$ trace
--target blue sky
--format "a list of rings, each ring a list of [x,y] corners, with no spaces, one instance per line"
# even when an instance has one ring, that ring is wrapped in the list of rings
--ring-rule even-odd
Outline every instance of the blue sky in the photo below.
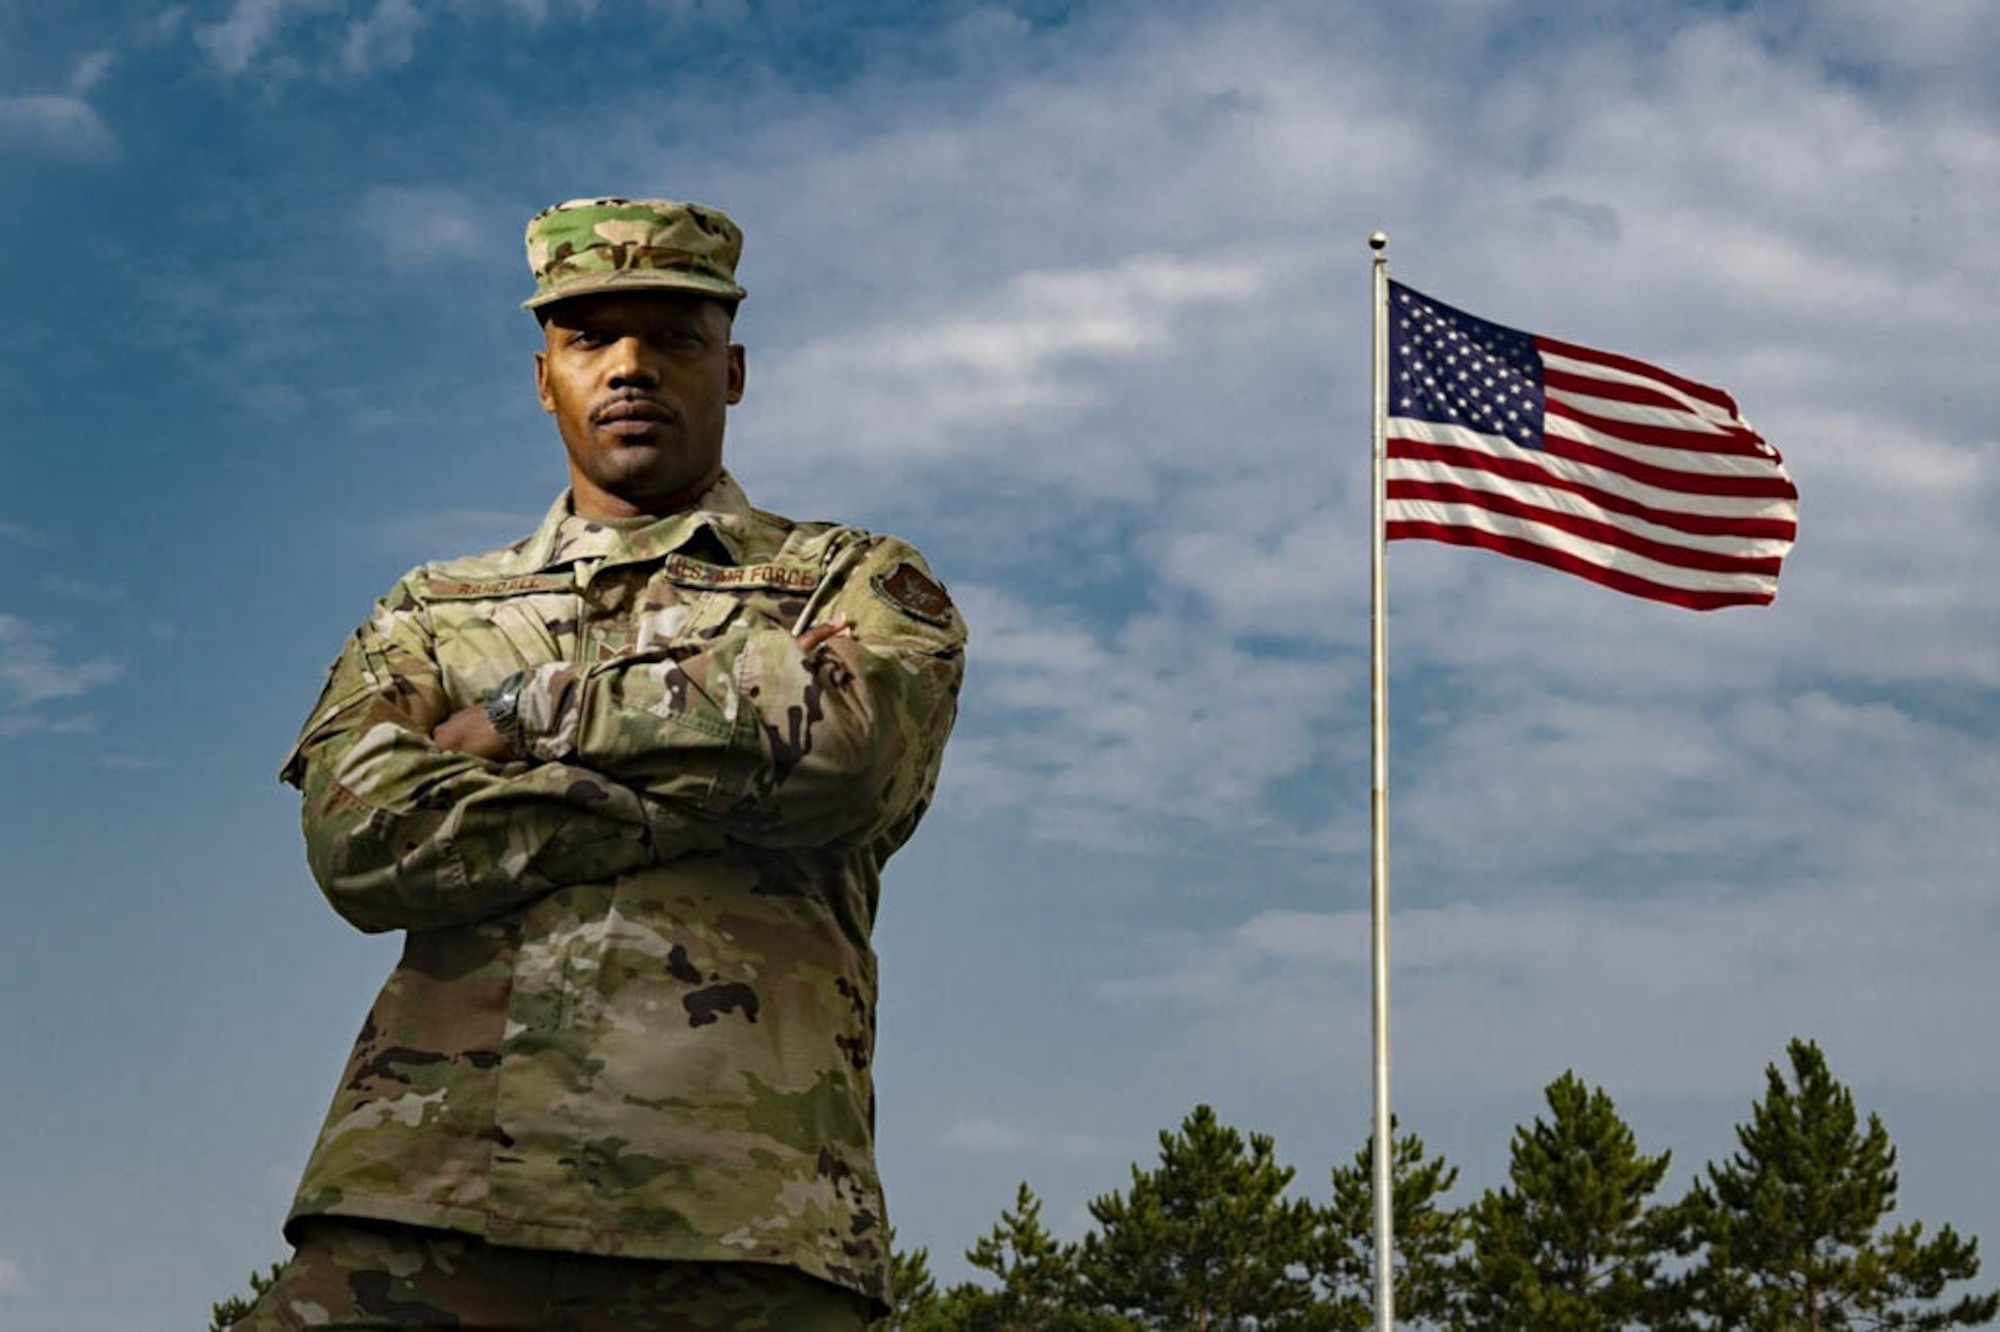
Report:
[[[559,445],[532,398],[520,228],[545,203],[591,193],[669,194],[724,206],[745,226],[749,395],[730,423],[730,462],[760,505],[891,529],[921,545],[967,611],[975,636],[962,719],[934,815],[890,872],[883,918],[882,1153],[894,1221],[949,1272],[1026,1177],[1065,1234],[1197,1100],[1267,1132],[1315,1190],[1367,1134],[1366,232],[1386,228],[1398,277],[1487,318],[1649,358],[1732,391],[1799,480],[1802,532],[1772,609],[1693,616],[1480,553],[1403,544],[1391,558],[1397,1109],[1482,1188],[1501,1179],[1508,1135],[1565,1067],[1608,1089],[1681,1185],[1730,1141],[1789,1035],[1812,1035],[1900,1145],[1905,1214],[2000,1241],[2000,1157],[1991,1151],[2000,876],[2000,593],[1995,593],[2000,245],[2000,14],[1981,2],[1598,6],[1586,24],[1532,3],[838,4],[617,0],[235,0],[179,5],[0,1],[0,239],[9,258],[0,347],[0,877],[16,918],[1,948],[0,1323],[19,1332],[186,1327],[282,1248],[276,1230],[343,1055],[396,943],[349,933],[316,897],[275,767],[339,642],[406,566],[518,536],[561,484]]]

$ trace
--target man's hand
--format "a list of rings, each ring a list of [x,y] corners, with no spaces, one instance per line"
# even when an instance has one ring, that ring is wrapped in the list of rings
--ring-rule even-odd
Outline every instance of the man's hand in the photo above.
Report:
[[[438,749],[465,753],[488,761],[505,762],[519,758],[493,725],[481,703],[468,706],[451,715],[434,730],[431,739]]]
[[[801,650],[808,652],[835,637],[850,630],[850,625],[845,616],[836,616],[831,620],[812,627],[797,636],[797,643]]]

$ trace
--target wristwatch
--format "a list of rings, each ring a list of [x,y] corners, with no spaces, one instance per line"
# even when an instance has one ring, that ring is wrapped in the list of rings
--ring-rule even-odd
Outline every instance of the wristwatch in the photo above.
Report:
[[[526,671],[518,671],[504,678],[489,694],[484,701],[484,710],[493,727],[517,757],[525,759],[530,756],[529,746],[518,711],[519,696],[527,675]]]

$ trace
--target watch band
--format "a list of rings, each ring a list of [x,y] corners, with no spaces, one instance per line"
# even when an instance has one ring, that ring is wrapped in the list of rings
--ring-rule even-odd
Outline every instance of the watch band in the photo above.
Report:
[[[517,671],[501,681],[484,701],[484,710],[493,727],[518,758],[527,758],[531,755],[518,710],[519,696],[527,675],[526,671]]]

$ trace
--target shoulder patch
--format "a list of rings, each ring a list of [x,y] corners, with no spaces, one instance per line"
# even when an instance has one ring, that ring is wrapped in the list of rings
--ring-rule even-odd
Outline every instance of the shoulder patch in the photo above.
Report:
[[[877,574],[870,579],[870,586],[881,597],[900,610],[920,620],[939,626],[947,626],[952,603],[944,588],[911,562],[903,561],[887,574]]]

